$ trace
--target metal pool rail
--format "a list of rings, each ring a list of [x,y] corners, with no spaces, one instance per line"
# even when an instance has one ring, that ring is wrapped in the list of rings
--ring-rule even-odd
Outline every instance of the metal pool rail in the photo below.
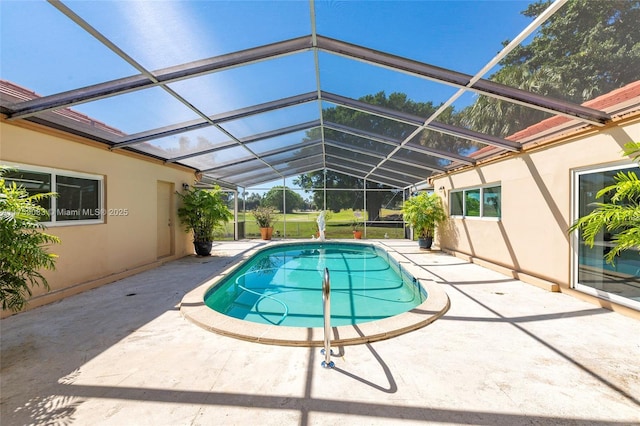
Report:
[[[323,304],[324,326],[324,349],[320,352],[325,355],[325,359],[321,365],[325,368],[334,368],[334,362],[330,360],[331,355],[330,342],[330,334],[331,330],[330,325],[330,277],[328,268],[325,268],[324,273],[324,277],[322,286]]]

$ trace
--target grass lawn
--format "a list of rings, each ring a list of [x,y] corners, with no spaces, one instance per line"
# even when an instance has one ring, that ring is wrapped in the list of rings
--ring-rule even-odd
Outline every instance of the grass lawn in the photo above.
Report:
[[[286,214],[277,214],[274,226],[274,237],[284,236],[286,227],[286,238],[293,238],[309,239],[317,233],[317,218],[320,212],[297,212]],[[353,230],[352,225],[356,217],[351,209],[338,212],[326,212],[326,239],[344,239],[353,238]],[[396,221],[386,223],[370,222],[366,227],[366,237],[374,239],[391,238],[404,238],[404,229],[401,222]],[[260,231],[251,214],[245,213],[245,238],[260,238]],[[388,216],[399,215],[400,210],[381,209],[382,219]],[[226,237],[218,239],[233,239],[233,224],[229,223],[225,228]],[[364,232],[365,228],[362,224],[367,212],[357,212],[361,215],[358,220],[361,224],[359,229]]]

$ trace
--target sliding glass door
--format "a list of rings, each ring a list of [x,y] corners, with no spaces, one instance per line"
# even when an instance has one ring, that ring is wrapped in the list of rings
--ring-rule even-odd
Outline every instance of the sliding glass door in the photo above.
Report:
[[[640,310],[640,253],[636,250],[626,250],[616,257],[613,264],[605,262],[604,257],[614,245],[612,241],[616,235],[605,230],[599,234],[593,247],[589,247],[578,235],[573,235],[573,272],[572,277],[573,287],[581,291],[625,305]],[[619,171],[626,172],[633,171],[640,177],[640,168],[630,165],[601,168],[575,172],[573,182],[574,203],[573,214],[573,221],[592,212],[596,207],[595,203],[609,203],[612,193],[602,198],[596,200],[596,194],[602,189],[615,183],[614,177]]]

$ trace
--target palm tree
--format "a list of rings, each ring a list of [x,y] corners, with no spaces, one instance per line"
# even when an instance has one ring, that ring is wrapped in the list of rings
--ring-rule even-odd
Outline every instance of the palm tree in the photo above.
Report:
[[[616,245],[604,256],[607,262],[613,264],[615,258],[621,251],[631,249],[640,250],[640,180],[634,171],[620,172],[614,177],[615,184],[606,187],[597,193],[596,198],[600,198],[612,192],[610,203],[595,203],[596,207],[591,213],[579,219],[569,228],[569,232],[582,229],[582,237],[589,247],[593,247],[597,236],[604,229],[615,235],[611,241]],[[640,142],[633,142],[625,145],[624,154],[632,156],[635,161],[640,163]]]

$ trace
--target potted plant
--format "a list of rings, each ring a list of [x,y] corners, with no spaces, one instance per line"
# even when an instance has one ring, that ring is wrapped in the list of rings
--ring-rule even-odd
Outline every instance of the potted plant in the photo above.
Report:
[[[352,222],[352,226],[353,234],[355,239],[361,239],[362,237],[362,231],[359,229],[362,224],[362,213],[359,211],[354,211],[354,218]]]
[[[273,230],[273,223],[275,220],[274,213],[275,215],[275,209],[270,206],[259,206],[251,213],[254,215],[256,222],[260,229],[261,235],[262,240],[270,240],[272,236]]]
[[[361,226],[361,222],[360,222],[356,219],[354,219],[354,220],[352,223],[353,234],[355,239],[362,239],[362,231],[358,228]]]
[[[212,189],[200,189],[191,187],[182,193],[178,193],[182,201],[183,206],[178,209],[178,216],[181,222],[185,227],[186,232],[193,232],[193,241],[195,249],[197,255],[204,256],[210,255],[215,232],[221,225],[233,219],[233,215],[229,210],[221,195],[220,186],[216,186]]]
[[[420,248],[430,249],[432,244],[436,226],[446,219],[446,215],[440,198],[436,193],[429,194],[425,192],[405,200],[402,210],[404,221],[414,229],[418,234],[418,243]]]

